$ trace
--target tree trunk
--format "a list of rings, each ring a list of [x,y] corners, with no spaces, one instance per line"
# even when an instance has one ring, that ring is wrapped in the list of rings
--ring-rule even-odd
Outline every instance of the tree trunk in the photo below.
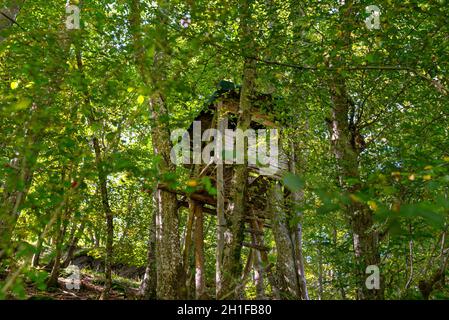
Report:
[[[153,124],[151,130],[151,134],[154,153],[160,160],[158,167],[161,176],[175,172],[175,166],[170,160],[171,145],[170,132],[166,120],[169,116],[163,93],[164,88],[167,82],[166,76],[167,64],[167,54],[169,50],[168,41],[167,18],[163,12],[170,11],[169,3],[163,0],[158,4],[162,8],[158,11],[160,22],[156,26],[158,39],[152,39],[152,43],[157,42],[153,61],[147,61],[146,50],[141,30],[141,5],[139,0],[133,0],[131,4],[130,19],[130,24],[133,41],[136,64],[144,84],[152,89],[153,93],[149,100],[149,107]],[[177,299],[185,296],[186,291],[184,282],[185,276],[182,264],[178,226],[177,198],[175,194],[158,189],[157,194],[158,199],[157,226],[157,234],[156,238],[157,244],[157,295],[159,299]]]
[[[107,176],[104,170],[103,165],[102,157],[99,142],[97,137],[93,137],[93,142],[95,154],[95,159],[97,168],[98,180],[102,204],[103,213],[106,219],[106,240],[105,271],[105,284],[100,299],[105,300],[109,299],[110,291],[112,287],[112,266],[113,244],[114,231],[113,230],[113,214],[109,202],[109,198],[107,186]]]
[[[227,208],[227,217],[228,236],[225,240],[225,245],[223,259],[222,287],[218,297],[225,297],[228,299],[238,299],[236,289],[242,271],[241,256],[241,250],[244,237],[244,222],[247,211],[247,190],[248,178],[247,157],[243,157],[245,158],[244,164],[235,164],[234,171],[230,189],[230,202]],[[240,95],[239,112],[239,116],[236,127],[244,132],[249,128],[251,120],[251,107],[255,97],[256,63],[255,59],[245,58],[243,69],[243,81]],[[245,0],[241,5],[241,11],[240,24],[242,45],[246,54],[253,53],[255,46],[253,35],[253,26],[251,20],[251,13],[253,1],[249,0]],[[247,149],[247,141],[244,142],[244,153]]]
[[[43,241],[45,239],[39,238],[36,245],[36,252],[33,254],[31,266],[35,268],[39,266],[40,258],[42,249]]]
[[[156,253],[156,213],[157,212],[153,212],[152,221],[149,231],[148,249],[147,256],[147,265],[145,271],[144,277],[140,286],[139,291],[141,298],[145,300],[152,300],[156,299],[157,278],[157,274]],[[155,211],[157,210],[158,206],[157,201],[155,196]]]
[[[269,204],[271,211],[272,230],[276,246],[277,260],[276,264],[277,282],[281,300],[282,299],[301,299],[301,288],[298,281],[297,272],[295,261],[295,251],[294,244],[290,236],[288,222],[288,218],[283,206],[284,204],[283,193],[279,183],[275,182],[270,190]]]
[[[58,219],[56,226],[57,234],[56,241],[54,264],[53,262],[52,270],[49,277],[47,281],[47,286],[50,287],[57,287],[58,285],[58,279],[61,265],[61,261],[63,241],[65,233],[65,229],[62,225],[64,219],[60,216]],[[62,215],[59,212],[58,215]]]
[[[344,80],[340,75],[335,74],[330,81],[330,89],[333,106],[330,127],[331,140],[333,152],[337,162],[337,166],[339,186],[344,190],[350,194],[355,194],[361,190],[361,184],[359,183],[348,185],[347,182],[350,179],[360,180],[358,155],[360,151],[355,144],[354,140],[357,133],[357,128],[349,120],[351,117],[351,100],[347,92]],[[358,289],[357,294],[359,299],[383,299],[383,290],[368,290],[365,284],[366,278],[365,269],[370,265],[380,266],[380,256],[378,250],[378,238],[377,233],[373,228],[373,219],[372,212],[364,203],[354,200],[346,207],[348,217],[353,235],[354,250],[357,264],[356,266],[358,283]]]
[[[56,233],[55,244],[55,256],[54,261],[50,275],[47,281],[47,287],[58,287],[58,280],[60,269],[63,244],[66,230],[66,225],[65,221],[67,220],[70,208],[68,201],[68,195],[64,195],[64,201],[63,206],[57,209],[56,214],[56,222],[55,229]],[[62,185],[64,185],[65,180],[65,171],[63,168],[62,179]]]
[[[159,190],[157,190],[159,205],[156,222],[157,230],[156,236],[157,242],[156,248],[157,256],[157,293],[158,299],[179,299],[185,295],[185,278],[183,275],[183,267],[181,261],[180,244],[179,240],[176,196],[170,193]]]
[[[84,230],[85,224],[84,220],[77,231],[75,228],[75,233],[69,244],[64,262],[62,263],[62,267],[65,268],[70,265],[71,262],[73,258],[74,253],[77,247],[78,242]]]
[[[345,79],[337,69],[329,78],[329,88],[332,104],[332,119],[328,122],[333,153],[337,163],[338,181],[340,187],[349,194],[356,194],[361,190],[362,186],[360,182],[353,184],[347,184],[348,180],[360,181],[359,162],[360,146],[356,143],[361,137],[354,119],[355,105],[347,91]],[[383,299],[383,293],[382,284],[380,289],[368,290],[365,284],[366,278],[365,272],[368,265],[374,265],[379,266],[380,262],[377,233],[373,228],[373,219],[372,212],[364,203],[354,200],[346,208],[347,215],[353,235],[354,252],[355,252],[358,289],[357,294],[358,299]],[[341,12],[342,16],[341,23],[339,27],[346,50],[351,50],[351,38],[349,26],[354,24],[354,1],[347,1],[342,8]],[[341,54],[337,54],[332,64],[338,65],[343,64]]]

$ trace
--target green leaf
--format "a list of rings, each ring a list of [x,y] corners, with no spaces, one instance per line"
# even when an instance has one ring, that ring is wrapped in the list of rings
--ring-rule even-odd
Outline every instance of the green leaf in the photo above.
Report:
[[[441,228],[444,224],[444,217],[436,212],[434,210],[430,204],[426,203],[419,203],[417,204],[409,204],[401,206],[400,215],[404,217],[412,218],[413,217],[421,217],[430,225],[436,228]]]
[[[16,103],[12,106],[12,110],[15,111],[19,111],[28,108],[28,107],[31,103],[31,100],[27,98],[22,98]]]
[[[284,185],[293,192],[294,192],[298,191],[304,187],[304,181],[298,176],[291,173],[286,173],[283,177],[283,179],[282,180]]]
[[[17,89],[19,85],[19,81],[15,81],[11,82],[10,86],[12,90],[13,90]]]
[[[144,103],[145,99],[146,98],[142,95],[139,95],[137,99],[137,103],[140,105],[142,105]]]

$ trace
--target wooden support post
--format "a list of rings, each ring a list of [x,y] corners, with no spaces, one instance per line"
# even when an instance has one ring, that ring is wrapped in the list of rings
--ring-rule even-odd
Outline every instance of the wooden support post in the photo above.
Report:
[[[195,215],[195,209],[194,200],[189,200],[189,214],[187,222],[184,240],[183,264],[183,265],[186,276],[186,284],[187,296],[190,296],[190,281],[191,277],[190,276],[191,272],[190,263],[190,256],[192,245],[192,234],[193,226]]]
[[[222,288],[222,268],[224,244],[224,235],[226,223],[224,211],[225,198],[224,179],[224,161],[222,152],[215,152],[215,156],[217,160],[217,181],[216,185],[217,191],[217,238],[216,261],[216,295],[218,298]],[[217,121],[217,129],[221,136],[218,140],[217,147],[218,150],[223,150],[225,145],[224,134],[228,124],[228,120],[223,109],[223,102],[219,101],[217,107],[218,118]]]
[[[195,217],[194,243],[195,247],[195,298],[198,300],[205,299],[205,268],[204,245],[204,229],[203,222],[204,224],[202,206],[199,202],[192,200]]]

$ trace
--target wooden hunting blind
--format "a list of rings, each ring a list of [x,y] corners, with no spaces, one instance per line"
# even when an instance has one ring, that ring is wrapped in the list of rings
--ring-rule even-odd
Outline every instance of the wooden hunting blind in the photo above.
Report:
[[[199,188],[193,193],[185,195],[180,205],[189,206],[189,199],[194,201],[196,206],[201,206],[203,211],[217,215],[219,220],[224,219],[226,210],[225,206],[230,204],[229,195],[231,182],[236,164],[219,164],[214,162],[206,163],[202,161],[201,164],[185,164],[190,170],[190,179],[198,181],[207,176],[217,191],[216,196],[209,194],[206,190]],[[191,148],[193,144],[194,121],[199,121],[201,125],[201,137],[207,129],[213,128],[223,133],[227,129],[236,129],[239,111],[240,87],[228,81],[222,81],[218,84],[218,88],[192,122],[188,130]],[[277,157],[278,167],[275,173],[271,175],[259,174],[262,166],[259,162],[255,165],[248,164],[248,178],[247,203],[248,223],[255,219],[263,221],[268,218],[266,212],[269,186],[271,181],[280,179],[283,171],[287,170],[287,163],[283,155],[280,151]],[[250,128],[254,130],[267,129],[277,129],[276,120],[273,115],[276,101],[270,94],[257,94],[253,103]],[[223,142],[226,150],[233,149],[234,140]],[[218,221],[219,225],[224,222]],[[266,150],[267,153],[273,150]],[[207,143],[203,142],[203,146]]]
[[[276,128],[275,167],[271,161],[272,157],[272,131],[269,136],[263,135],[266,144],[263,153],[270,153],[269,168],[274,168],[274,172],[269,171],[270,175],[263,170],[266,163],[244,161],[242,165],[223,161],[215,161],[217,156],[224,156],[214,153],[207,164],[202,157],[201,161],[193,161],[192,156],[189,163],[183,165],[190,170],[189,191],[174,190],[164,185],[159,185],[159,189],[179,195],[178,206],[190,208],[186,227],[184,251],[184,265],[188,264],[189,249],[193,246],[195,251],[195,263],[200,265],[204,264],[204,213],[216,216],[217,234],[216,262],[217,278],[221,278],[224,251],[229,238],[235,195],[231,195],[231,186],[235,184],[234,180],[237,166],[247,165],[247,180],[244,205],[245,205],[241,228],[242,235],[241,246],[248,247],[251,251],[250,255],[258,253],[258,260],[270,269],[271,264],[268,260],[268,251],[271,249],[264,245],[264,227],[278,230],[283,222],[282,214],[277,213],[279,206],[273,205],[273,186],[280,186],[278,181],[288,169],[287,157],[283,154],[279,136],[279,128],[274,117],[277,100],[267,94],[257,94],[252,101],[250,129],[256,131],[259,139],[259,130],[269,131]],[[217,142],[204,138],[207,129],[216,129],[215,133],[220,132],[225,151],[232,149],[237,142],[234,138],[227,140],[226,129],[233,132],[237,128],[240,105],[240,87],[228,81],[220,81],[218,88],[192,122],[187,131],[191,156],[195,144],[194,132],[201,131],[201,138],[196,143],[201,146],[201,151],[205,144]],[[257,139],[257,151],[261,142]],[[200,129],[195,121],[201,124]],[[258,151],[255,159],[259,158]],[[209,192],[215,188],[216,192]],[[186,137],[185,131],[182,139]],[[217,285],[222,282],[217,280]],[[217,286],[217,292],[221,290]]]

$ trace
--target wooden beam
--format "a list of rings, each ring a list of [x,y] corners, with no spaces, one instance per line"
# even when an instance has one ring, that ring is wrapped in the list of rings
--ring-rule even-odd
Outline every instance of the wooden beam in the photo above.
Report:
[[[189,194],[184,191],[180,190],[177,190],[170,188],[165,184],[158,184],[158,189],[168,192],[176,194],[183,195],[197,201],[205,203],[212,205],[216,205],[216,201],[215,198],[209,195],[197,192]]]
[[[216,215],[216,210],[211,208],[205,207],[203,207],[203,212],[213,215]],[[189,204],[188,201],[178,201],[178,205],[187,208],[189,208]]]
[[[259,235],[263,236],[264,234],[264,232],[256,229],[250,228],[246,229],[244,231],[255,235]]]
[[[258,245],[246,242],[244,242],[243,241],[242,246],[255,249],[261,251],[270,251],[270,248],[266,246]]]

